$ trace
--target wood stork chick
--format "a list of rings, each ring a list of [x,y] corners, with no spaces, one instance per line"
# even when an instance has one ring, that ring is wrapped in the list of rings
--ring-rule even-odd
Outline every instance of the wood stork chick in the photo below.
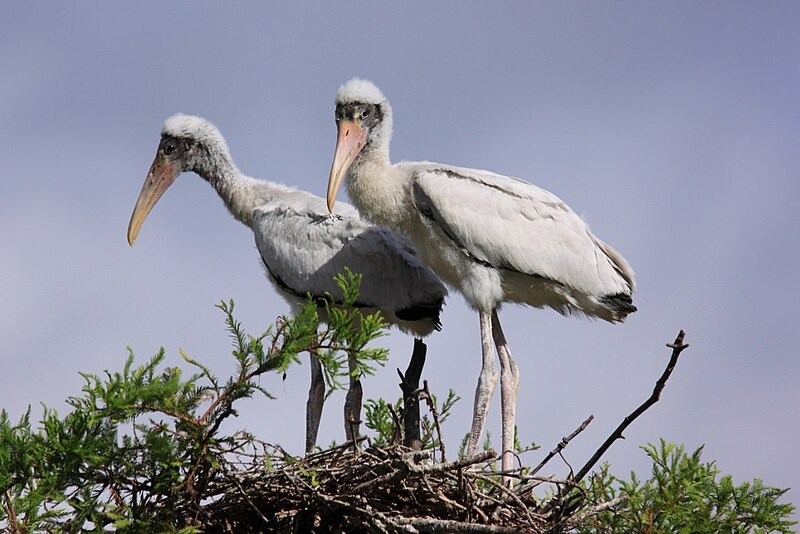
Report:
[[[328,213],[324,200],[312,194],[276,183],[258,180],[244,175],[235,165],[223,136],[212,123],[200,117],[178,114],[165,120],[156,155],[134,207],[127,234],[129,244],[133,244],[147,215],[163,194],[182,172],[194,172],[208,182],[217,192],[234,218],[253,230],[256,244],[270,281],[290,305],[299,307],[306,302],[306,294],[322,299],[328,292],[336,300],[342,293],[332,278],[346,267],[362,275],[359,303],[365,313],[380,311],[385,320],[407,333],[424,337],[440,327],[439,317],[447,291],[438,278],[418,259],[410,242],[397,234],[365,223],[351,206],[343,205],[332,214]],[[312,450],[315,444],[324,400],[324,381],[319,361],[312,353],[311,366],[312,381],[307,409],[306,452]],[[352,376],[345,406],[345,430],[348,441],[356,437],[361,408],[361,385]],[[321,319],[326,320],[322,307]]]
[[[492,347],[493,340],[500,360],[501,382],[503,471],[511,468],[519,374],[500,325],[498,310],[503,302],[527,304],[538,308],[549,307],[564,315],[577,314],[617,323],[636,310],[631,297],[635,284],[634,271],[616,250],[594,236],[585,222],[555,195],[523,180],[486,171],[428,162],[391,163],[389,154],[392,131],[392,109],[387,99],[371,81],[355,78],[340,87],[336,96],[337,143],[327,190],[328,209],[333,209],[337,192],[343,179],[353,204],[367,221],[405,234],[415,243],[419,256],[447,283],[456,288],[479,313],[483,363],[476,391],[468,454],[476,453],[492,394],[498,378]]]

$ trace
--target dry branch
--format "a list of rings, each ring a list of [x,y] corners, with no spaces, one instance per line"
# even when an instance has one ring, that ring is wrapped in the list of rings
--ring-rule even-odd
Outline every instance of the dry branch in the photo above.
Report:
[[[535,475],[557,454],[558,454],[568,445],[571,440],[588,427],[588,426],[595,417],[591,414],[578,428],[569,435],[563,438],[551,452],[542,460],[538,466],[531,471],[531,475]]]
[[[427,380],[425,380],[423,390],[425,399],[427,403],[434,422],[434,426],[437,434],[440,453],[440,459],[442,462],[446,461],[446,453],[444,439],[442,435],[438,412],[436,408],[434,400],[429,388]]]
[[[614,441],[623,438],[623,433],[630,424],[660,399],[660,395],[677,363],[679,357],[682,351],[690,345],[683,343],[685,332],[681,330],[673,343],[668,343],[666,346],[673,349],[671,357],[664,371],[661,376],[657,381],[652,393],[649,398],[630,414],[626,417],[589,460],[581,469],[575,477],[575,481],[580,481],[592,468],[605,453]]]

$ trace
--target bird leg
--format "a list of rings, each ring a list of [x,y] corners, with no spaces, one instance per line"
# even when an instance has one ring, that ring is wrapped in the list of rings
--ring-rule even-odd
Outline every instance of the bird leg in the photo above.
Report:
[[[356,364],[356,360],[351,354],[348,358],[349,378],[349,388],[346,396],[344,408],[344,413],[345,433],[347,441],[355,441],[359,436],[359,426],[361,422],[360,416],[361,412],[363,391],[360,380],[355,376]]]
[[[309,355],[311,374],[311,381],[306,409],[306,437],[305,450],[306,454],[310,453],[315,448],[325,397],[325,386],[322,367],[316,353],[312,351]]]
[[[501,381],[502,443],[502,471],[512,470],[513,465],[516,405],[519,381],[519,370],[511,355],[509,347],[500,324],[496,308],[492,313],[492,332],[500,361]],[[511,480],[503,477],[504,483],[509,484]]]
[[[478,453],[480,439],[483,432],[490,401],[498,380],[498,373],[493,350],[491,317],[489,312],[481,310],[479,314],[482,351],[482,366],[476,389],[472,424],[467,452],[468,457]]]

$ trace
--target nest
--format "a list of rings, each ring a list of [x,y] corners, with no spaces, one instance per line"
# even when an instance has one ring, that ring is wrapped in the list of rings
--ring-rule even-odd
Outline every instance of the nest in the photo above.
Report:
[[[492,450],[452,462],[437,462],[432,459],[432,451],[413,451],[402,446],[353,450],[352,443],[300,458],[283,454],[278,448],[266,461],[254,457],[250,467],[222,474],[208,489],[220,498],[204,505],[197,515],[198,525],[208,532],[258,532],[339,533],[379,532],[387,533],[446,532],[502,533],[561,531],[575,525],[577,521],[616,503],[605,503],[569,517],[558,497],[539,500],[533,493],[534,488],[546,482],[557,488],[577,486],[547,477],[525,476],[512,487],[506,487],[492,465],[499,459]],[[576,509],[574,492],[570,498],[570,509]]]

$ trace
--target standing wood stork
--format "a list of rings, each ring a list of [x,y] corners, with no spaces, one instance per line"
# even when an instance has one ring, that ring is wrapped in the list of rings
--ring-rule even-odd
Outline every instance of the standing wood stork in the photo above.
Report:
[[[502,303],[511,302],[551,308],[564,315],[577,314],[617,323],[636,310],[630,297],[635,286],[634,273],[623,256],[593,235],[585,222],[555,195],[523,180],[485,171],[427,162],[391,163],[389,151],[392,132],[392,111],[388,100],[371,81],[355,78],[340,86],[336,98],[337,143],[327,190],[328,209],[332,209],[343,178],[353,204],[368,221],[410,236],[420,256],[445,282],[458,289],[479,314],[482,349],[482,368],[477,385],[468,454],[475,454],[484,427],[486,414],[498,377],[492,346],[493,339],[501,365],[502,465],[504,471],[511,468],[519,374],[499,322],[498,312]]]
[[[328,213],[323,198],[276,183],[258,180],[244,175],[235,165],[223,136],[211,122],[195,116],[176,114],[165,121],[156,155],[134,207],[127,234],[129,245],[133,244],[147,215],[163,194],[182,172],[194,172],[213,186],[235,219],[253,230],[256,244],[270,281],[290,305],[298,307],[305,303],[308,294],[321,301],[329,293],[335,300],[341,297],[341,291],[332,278],[346,267],[362,275],[358,304],[366,314],[380,311],[385,320],[405,332],[423,337],[440,328],[439,317],[447,291],[439,279],[418,259],[410,242],[397,234],[365,223],[351,206],[343,205],[332,214]],[[312,450],[315,444],[324,400],[324,381],[319,360],[312,353],[310,361],[312,379],[307,407],[306,452]],[[345,406],[345,430],[348,441],[357,436],[361,402],[361,384],[352,375],[353,363],[351,359],[350,385]],[[324,308],[320,308],[320,316],[324,322]]]

